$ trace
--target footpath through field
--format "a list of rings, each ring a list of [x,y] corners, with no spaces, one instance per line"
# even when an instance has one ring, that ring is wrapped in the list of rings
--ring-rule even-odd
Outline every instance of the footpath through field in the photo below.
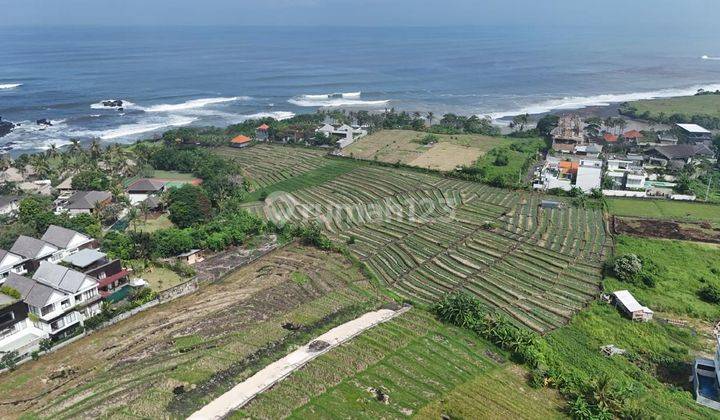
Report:
[[[281,359],[269,365],[248,379],[233,388],[190,416],[189,420],[221,419],[233,410],[240,408],[246,404],[256,396],[299,369],[312,360],[349,340],[367,330],[377,325],[388,321],[410,309],[410,306],[397,310],[383,309],[365,314],[360,317],[334,328]],[[321,342],[328,343],[325,347],[317,348],[316,344]],[[316,347],[315,351],[310,347]]]

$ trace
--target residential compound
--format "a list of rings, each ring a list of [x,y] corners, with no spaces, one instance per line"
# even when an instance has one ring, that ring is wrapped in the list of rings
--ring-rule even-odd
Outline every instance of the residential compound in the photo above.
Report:
[[[631,130],[617,134],[607,132],[588,134],[587,125],[576,115],[566,115],[559,118],[558,126],[551,131],[552,148],[543,165],[535,173],[534,188],[541,190],[559,189],[569,191],[576,187],[586,193],[596,190],[612,196],[667,196],[671,198],[686,199],[693,197],[674,195],[673,190],[675,175],[689,165],[697,165],[704,161],[715,162],[715,151],[707,140],[710,132],[694,124],[678,124],[673,134],[668,132],[656,134],[647,140],[641,131]]]
[[[37,349],[42,338],[58,339],[70,334],[87,319],[100,313],[102,301],[127,284],[129,272],[122,267],[119,260],[109,260],[106,255],[96,249],[97,241],[81,233],[58,226],[50,226],[40,239],[20,235],[9,251],[0,250],[0,283],[6,290],[13,290],[20,295],[15,297],[0,293],[0,352],[16,351],[22,356]]]

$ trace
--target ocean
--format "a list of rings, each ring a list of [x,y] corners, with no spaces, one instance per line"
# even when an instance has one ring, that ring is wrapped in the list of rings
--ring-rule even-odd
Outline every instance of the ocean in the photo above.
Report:
[[[326,107],[378,110],[391,107],[412,111],[488,115],[496,119],[524,112],[538,113],[647,98],[687,95],[700,88],[720,90],[720,45],[714,28],[673,29],[648,27],[588,28],[478,26],[474,27],[419,28],[187,27],[28,27],[0,28],[0,117],[22,125],[0,140],[0,145],[11,143],[14,154],[67,145],[71,138],[109,142],[127,142],[150,137],[170,128],[191,125],[226,125],[261,116],[284,118]],[[102,106],[101,100],[125,100],[123,111]],[[34,122],[45,117],[54,125],[43,129]]]

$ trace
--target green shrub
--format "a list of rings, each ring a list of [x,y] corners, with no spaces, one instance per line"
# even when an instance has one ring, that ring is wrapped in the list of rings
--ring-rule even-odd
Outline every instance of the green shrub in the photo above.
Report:
[[[720,303],[720,288],[715,284],[707,284],[701,288],[698,292],[699,298],[706,302],[715,304]]]
[[[17,299],[21,299],[21,295],[19,291],[9,286],[5,285],[1,286],[0,287],[0,293],[4,294],[12,298]]]

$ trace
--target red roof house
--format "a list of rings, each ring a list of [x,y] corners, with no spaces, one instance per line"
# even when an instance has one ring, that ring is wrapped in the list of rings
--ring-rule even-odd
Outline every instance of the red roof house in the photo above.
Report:
[[[257,130],[263,131],[267,131],[270,127],[266,124],[262,124],[261,126],[257,127]]]
[[[639,131],[635,130],[631,130],[623,134],[623,137],[628,140],[634,140],[636,141],[644,137],[643,136]]]
[[[244,147],[248,146],[251,142],[251,138],[248,137],[244,135],[239,135],[237,136],[231,140],[231,146],[234,147]]]
[[[618,136],[610,133],[605,133],[603,137],[606,142],[610,143],[614,143],[618,141]]]

